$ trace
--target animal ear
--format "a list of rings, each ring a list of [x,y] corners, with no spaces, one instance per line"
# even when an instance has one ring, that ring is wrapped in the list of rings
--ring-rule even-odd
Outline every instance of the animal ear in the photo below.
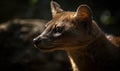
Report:
[[[81,22],[81,24],[85,27],[88,32],[88,34],[89,34],[93,33],[91,31],[92,17],[92,11],[87,5],[84,4],[80,5],[77,9],[77,10],[75,14],[75,19]]]
[[[87,5],[83,4],[84,5],[80,5],[77,9],[76,14],[75,12],[75,17],[77,17],[77,18],[82,20],[83,21],[92,21],[92,11],[91,10]]]
[[[51,8],[52,16],[54,16],[54,15],[63,11],[63,9],[61,9],[61,7],[57,2],[51,1]]]

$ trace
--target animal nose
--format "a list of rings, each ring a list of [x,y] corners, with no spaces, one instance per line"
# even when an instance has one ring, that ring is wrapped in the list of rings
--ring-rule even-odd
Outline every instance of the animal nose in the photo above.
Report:
[[[37,37],[38,38],[34,38],[33,41],[34,45],[37,46],[38,46],[41,41],[41,39]]]

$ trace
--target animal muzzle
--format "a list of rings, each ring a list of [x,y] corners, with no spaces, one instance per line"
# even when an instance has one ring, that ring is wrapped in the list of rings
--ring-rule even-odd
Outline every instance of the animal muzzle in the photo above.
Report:
[[[37,48],[38,46],[41,42],[42,41],[40,37],[37,37],[33,39],[33,43]]]
[[[41,46],[42,47],[46,46],[44,47],[50,47],[48,46],[52,44],[50,43],[52,43],[54,39],[51,37],[41,37],[39,36],[33,39],[33,44],[37,47]]]

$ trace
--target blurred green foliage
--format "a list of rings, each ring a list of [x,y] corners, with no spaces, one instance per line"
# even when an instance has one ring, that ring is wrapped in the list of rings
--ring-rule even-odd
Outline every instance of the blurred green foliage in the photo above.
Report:
[[[28,0],[30,1],[30,5],[34,5],[39,1],[37,0]]]
[[[108,25],[115,24],[115,18],[113,17],[109,17],[106,21],[105,25]]]

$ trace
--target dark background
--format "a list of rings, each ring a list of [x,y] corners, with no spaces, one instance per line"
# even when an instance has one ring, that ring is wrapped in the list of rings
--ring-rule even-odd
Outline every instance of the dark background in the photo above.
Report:
[[[12,70],[13,71],[70,71],[72,70],[67,56],[65,52],[63,51],[58,51],[50,53],[42,53],[39,49],[35,48],[34,47],[32,43],[32,39],[42,32],[42,31],[44,28],[45,23],[51,19],[50,2],[50,0],[0,0],[0,71]],[[53,0],[59,3],[64,10],[71,11],[76,11],[77,7],[81,4],[86,4],[90,6],[93,12],[93,17],[97,22],[100,27],[105,33],[114,35],[119,36],[120,34],[120,5],[118,1],[119,0]]]

